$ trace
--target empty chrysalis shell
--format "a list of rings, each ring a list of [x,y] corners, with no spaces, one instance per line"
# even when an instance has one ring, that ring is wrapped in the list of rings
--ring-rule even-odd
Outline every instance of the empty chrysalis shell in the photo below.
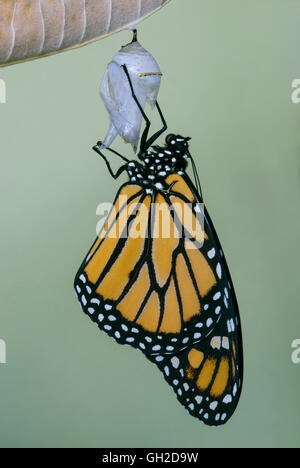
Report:
[[[129,82],[123,66],[126,65],[133,86],[134,92],[143,110],[147,101],[153,109],[155,106],[160,87],[162,74],[158,64],[151,54],[147,51],[136,41],[124,47],[117,53],[109,64],[105,73],[100,89],[100,93],[110,117],[110,124],[108,132],[101,148],[106,148],[110,146],[118,134],[127,143],[132,144],[135,153],[138,146],[143,117],[141,112],[132,96]]]
[[[123,29],[129,28],[137,24],[165,5],[171,0],[42,0],[0,0],[0,66],[6,65],[45,56],[84,45],[107,36]]]

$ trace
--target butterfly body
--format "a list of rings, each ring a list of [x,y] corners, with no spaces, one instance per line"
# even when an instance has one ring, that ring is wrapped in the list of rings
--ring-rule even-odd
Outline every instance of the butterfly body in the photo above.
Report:
[[[139,152],[139,157],[140,161],[130,161],[124,168],[128,174],[130,182],[134,183],[138,182],[142,186],[146,186],[158,191],[169,188],[166,182],[166,177],[171,174],[176,174],[183,175],[187,165],[187,160],[188,156],[186,152],[188,148],[188,139],[173,135],[168,135],[166,140],[167,144],[163,147],[159,146],[154,146],[152,151]],[[178,138],[180,142],[177,141]]]

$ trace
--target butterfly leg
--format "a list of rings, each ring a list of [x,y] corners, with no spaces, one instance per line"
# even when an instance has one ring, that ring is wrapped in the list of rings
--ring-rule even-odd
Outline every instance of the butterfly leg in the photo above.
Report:
[[[136,96],[134,90],[132,82],[126,65],[123,65],[123,68],[128,80],[132,94],[132,96],[136,103],[146,123],[146,126],[141,138],[140,152],[146,152],[150,146],[156,141],[159,136],[167,130],[167,124],[160,107],[156,100],[156,106],[163,124],[163,127],[148,140],[148,136],[151,124],[150,120],[145,113]]]
[[[116,155],[126,162],[131,162],[128,159],[116,151],[109,147],[110,148],[105,148],[106,150],[111,152],[112,153]],[[95,144],[95,146],[99,148],[99,150],[103,148],[101,148],[102,144],[102,141],[98,141],[96,146]]]
[[[121,174],[127,168],[127,164],[125,164],[118,169],[116,173],[114,173],[111,167],[109,162],[105,156],[100,150],[101,142],[97,142],[99,143],[93,147],[93,150],[99,154],[105,162],[107,166],[109,172],[114,179],[117,179]],[[119,156],[123,159],[127,161],[129,161],[121,155],[115,151],[111,149],[109,149],[111,152]]]
[[[132,82],[126,65],[123,65],[122,67],[127,77],[129,84],[131,90],[132,96],[136,103],[146,123],[146,127],[143,133],[141,140],[140,151],[145,151],[145,148],[148,135],[151,124],[150,120],[149,119],[145,113],[135,94]]]
[[[163,124],[163,127],[157,132],[148,140],[145,142],[145,146],[144,151],[148,150],[159,137],[161,135],[166,131],[168,127],[160,107],[157,101],[156,102],[156,106]]]

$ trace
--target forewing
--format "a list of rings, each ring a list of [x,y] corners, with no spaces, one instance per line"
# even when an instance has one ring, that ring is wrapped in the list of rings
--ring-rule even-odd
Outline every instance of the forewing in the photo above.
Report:
[[[83,310],[99,327],[121,344],[128,344],[142,351],[147,355],[175,354],[195,343],[202,342],[213,331],[223,314],[229,311],[229,303],[234,293],[225,259],[211,222],[206,215],[203,229],[197,215],[198,200],[189,187],[188,182],[178,175],[170,176],[172,183],[176,182],[169,194],[159,191],[154,196],[138,185],[130,184],[123,186],[116,199],[114,209],[109,216],[104,229],[88,254],[76,277],[75,288]],[[196,237],[191,235],[191,226],[174,207],[176,200],[181,200],[183,206],[191,204],[189,208],[195,218],[193,224],[197,224]],[[198,244],[202,238],[203,246]]]

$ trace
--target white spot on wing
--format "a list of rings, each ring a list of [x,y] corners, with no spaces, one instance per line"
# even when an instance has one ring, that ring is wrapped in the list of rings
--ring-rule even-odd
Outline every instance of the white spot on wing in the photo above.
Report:
[[[82,282],[85,283],[86,283],[86,279],[84,275],[82,275],[84,274],[80,275],[80,277],[79,277]]]
[[[211,340],[210,344],[213,349],[220,349],[221,347],[221,337],[219,336],[214,336]]]
[[[212,325],[213,321],[211,318],[209,318],[206,323],[207,327],[210,327]]]
[[[214,257],[216,253],[215,248],[213,248],[209,251],[208,252],[208,256],[210,259],[214,258]]]
[[[222,344],[223,348],[229,350],[229,342],[228,337],[223,337],[222,340]]]
[[[173,367],[177,369],[180,363],[179,359],[177,357],[173,357],[171,360],[172,366],[173,364]]]
[[[224,403],[227,404],[231,403],[232,401],[232,396],[228,394],[228,395],[225,396],[223,400]]]
[[[100,305],[100,301],[98,299],[94,298],[92,300],[91,298],[91,303],[95,304]]]
[[[158,351],[162,348],[161,347],[160,345],[156,345],[152,347],[153,351]]]
[[[218,402],[216,401],[215,401],[211,403],[209,407],[210,407],[210,409],[214,411],[217,407],[218,406]]]

